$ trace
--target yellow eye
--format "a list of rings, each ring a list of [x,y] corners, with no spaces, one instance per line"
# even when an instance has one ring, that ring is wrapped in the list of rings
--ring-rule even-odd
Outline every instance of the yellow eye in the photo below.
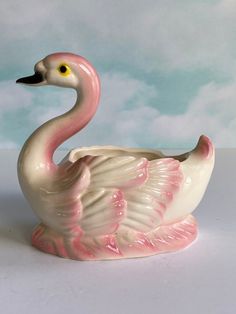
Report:
[[[58,68],[59,73],[63,76],[68,76],[71,72],[71,70],[69,66],[65,64],[61,64]]]

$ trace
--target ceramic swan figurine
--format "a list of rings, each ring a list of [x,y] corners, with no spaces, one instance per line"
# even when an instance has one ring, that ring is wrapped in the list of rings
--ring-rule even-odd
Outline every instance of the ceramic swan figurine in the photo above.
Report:
[[[30,136],[22,148],[18,162],[18,177],[24,195],[41,221],[32,233],[32,245],[45,252],[67,258],[82,260],[116,259],[145,256],[182,249],[187,246],[196,238],[197,232],[196,222],[191,214],[202,198],[210,178],[214,164],[214,149],[210,140],[205,136],[201,136],[195,149],[188,153],[172,157],[166,156],[155,150],[134,149],[109,146],[84,147],[72,150],[58,165],[53,162],[53,154],[58,146],[86,125],[94,115],[98,105],[100,93],[100,85],[98,75],[90,63],[82,57],[69,53],[56,53],[46,57],[35,65],[35,75],[16,80],[17,82],[35,86],[50,85],[73,88],[77,91],[78,96],[74,107],[66,113],[45,123]]]

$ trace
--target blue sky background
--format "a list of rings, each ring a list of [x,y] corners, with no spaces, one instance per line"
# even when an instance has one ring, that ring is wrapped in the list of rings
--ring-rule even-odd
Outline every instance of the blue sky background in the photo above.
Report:
[[[0,148],[11,148],[20,147],[33,130],[47,120],[69,109],[74,102],[75,95],[73,91],[51,87],[32,88],[15,85],[15,79],[32,73],[34,64],[48,54],[59,51],[68,51],[82,55],[89,59],[99,72],[102,83],[102,97],[99,110],[89,126],[64,144],[63,148],[68,148],[80,146],[112,144],[116,145],[171,148],[185,148],[194,146],[200,134],[204,133],[213,139],[217,147],[236,147],[236,1],[232,0],[147,0],[143,1],[73,0],[61,1],[9,0],[0,2],[1,55],[0,64]]]

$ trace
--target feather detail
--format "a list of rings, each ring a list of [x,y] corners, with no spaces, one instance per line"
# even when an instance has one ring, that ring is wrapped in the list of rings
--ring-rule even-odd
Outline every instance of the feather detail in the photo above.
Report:
[[[167,209],[169,204],[173,201],[175,195],[179,189],[183,178],[182,172],[180,168],[180,162],[172,158],[167,158],[158,160],[149,161],[148,172],[148,178],[145,183],[136,189],[126,191],[125,196],[128,206],[126,219],[123,221],[123,225],[128,228],[141,232],[149,232],[159,226]]]

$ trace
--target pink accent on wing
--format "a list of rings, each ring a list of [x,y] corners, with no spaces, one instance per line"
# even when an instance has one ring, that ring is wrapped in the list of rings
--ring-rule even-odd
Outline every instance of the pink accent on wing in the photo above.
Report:
[[[135,247],[137,247],[145,249],[151,250],[155,252],[156,252],[156,248],[157,248],[156,244],[151,241],[153,240],[149,238],[147,234],[139,234],[139,235],[135,242]]]
[[[156,161],[155,162],[156,165],[159,166],[161,165],[161,171],[174,171],[179,169],[179,161],[172,158],[165,158],[163,159],[163,158]]]
[[[132,188],[136,186],[138,186],[144,183],[145,183],[148,178],[148,172],[149,162],[146,158],[142,158],[140,162],[137,166],[136,170],[137,174],[136,178],[130,180],[122,187],[127,188]]]
[[[173,195],[172,191],[163,191],[161,194],[161,200],[167,204],[169,204],[173,199]]]
[[[165,158],[152,162],[152,173],[154,169],[158,169],[158,176],[160,180],[165,179],[165,185],[168,184],[168,188],[173,191],[176,190],[176,192],[179,188],[179,186],[183,179],[183,175],[182,171],[180,167],[180,163],[179,161],[172,158]]]
[[[104,237],[105,242],[104,244],[106,249],[108,249],[111,254],[115,254],[116,255],[122,256],[122,254],[119,249],[117,244],[116,241],[115,235],[108,235]]]
[[[158,201],[156,201],[157,205],[156,204],[156,209],[155,209],[158,214],[160,217],[162,219],[166,210],[166,206],[162,203]]]
[[[124,198],[124,194],[121,190],[117,190],[112,196],[112,206],[115,213],[115,216],[121,219],[122,219],[125,213],[125,210],[127,206],[127,203]]]
[[[132,250],[143,250],[147,256],[147,251],[150,251],[150,255],[156,253],[174,251],[181,249],[187,246],[196,238],[197,234],[197,227],[195,219],[190,215],[182,221],[169,225],[163,226],[152,232],[150,234],[140,233],[132,246]]]
[[[207,136],[203,135],[202,135],[199,140],[197,145],[194,151],[199,154],[205,159],[210,159],[212,156],[214,152],[214,148],[213,144],[209,138]]]

